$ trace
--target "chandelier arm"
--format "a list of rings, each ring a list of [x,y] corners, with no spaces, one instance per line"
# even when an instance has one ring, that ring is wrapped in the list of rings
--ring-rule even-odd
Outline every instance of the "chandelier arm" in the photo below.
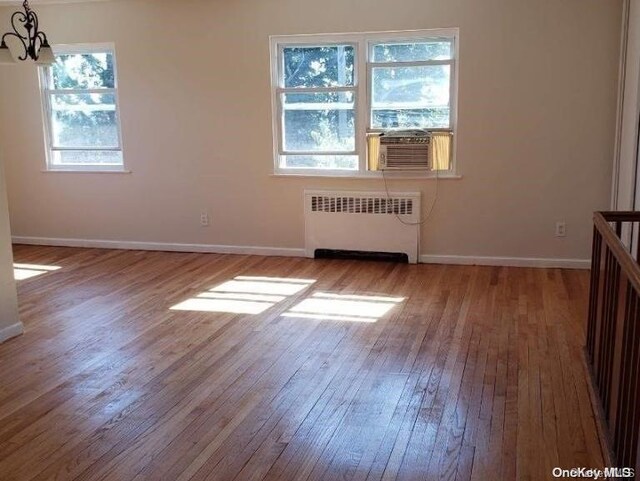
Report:
[[[11,19],[11,26],[15,32],[8,32],[3,38],[7,35],[20,39],[24,49],[24,53],[17,58],[22,61],[27,59],[29,56],[29,48],[30,44],[29,35],[30,33],[26,26],[28,22],[28,10],[25,10],[25,12],[17,11],[12,14]],[[21,34],[16,24],[17,22],[21,23],[23,28],[27,31],[27,35]]]
[[[43,45],[48,45],[48,41],[47,37],[45,33],[41,31],[38,31],[36,35],[39,40],[40,40],[42,46]]]
[[[28,47],[25,41],[23,36],[20,35],[13,32],[6,32],[2,37],[1,43],[2,45],[6,45],[5,40],[6,37],[14,37],[16,38],[22,43],[24,51],[24,54],[19,57],[18,56],[19,60],[25,60],[27,59],[28,51]]]
[[[22,28],[26,29],[25,25],[28,21],[28,17],[26,13],[21,11],[17,11],[12,14],[11,19],[11,25],[15,33],[15,35],[19,37],[24,40],[28,39],[28,36],[22,35],[19,31],[16,25],[16,18],[19,17],[18,22],[23,23]]]

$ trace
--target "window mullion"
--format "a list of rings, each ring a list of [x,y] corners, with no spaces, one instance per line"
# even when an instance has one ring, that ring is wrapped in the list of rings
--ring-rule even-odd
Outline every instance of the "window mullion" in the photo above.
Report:
[[[116,88],[100,88],[98,89],[47,89],[47,93],[58,95],[71,95],[94,94],[115,94],[117,90]]]
[[[374,68],[379,67],[400,67],[398,68],[407,67],[434,66],[445,65],[452,65],[455,61],[452,59],[448,59],[446,60],[439,60],[417,61],[398,61],[376,62],[369,62],[369,65]]]
[[[50,151],[54,145],[53,124],[53,114],[52,99],[52,95],[47,92],[46,99],[46,106],[45,104],[46,114],[47,118],[46,118],[48,138],[48,145]]]
[[[356,115],[357,120],[356,143],[359,153],[359,173],[366,172],[367,168],[366,155],[367,157],[366,138],[366,134],[369,124],[368,117],[368,80],[369,76],[367,71],[368,51],[367,41],[362,37],[358,45],[357,55],[355,64],[356,66],[356,73],[358,92],[357,98]]]
[[[44,140],[46,150],[45,157],[45,169],[49,167],[51,163],[51,146],[53,145],[52,128],[52,119],[50,101],[50,97],[48,93],[48,89],[52,82],[51,74],[52,68],[47,66],[40,69],[39,72],[41,88],[42,113],[43,117]]]
[[[89,152],[93,151],[100,152],[117,152],[121,150],[119,146],[113,147],[58,147],[52,146],[51,149],[52,151],[67,152]]]
[[[348,151],[288,151],[284,150],[281,155],[304,156],[330,156],[343,155],[347,156],[352,155],[357,155],[358,152],[356,150]]]
[[[122,138],[121,121],[120,114],[119,99],[116,93],[115,100],[115,110],[116,128],[116,132],[118,140],[118,148],[123,151]]]
[[[275,89],[278,94],[287,93],[321,93],[344,92],[354,92],[358,89],[356,86],[337,86],[333,87],[279,87]]]

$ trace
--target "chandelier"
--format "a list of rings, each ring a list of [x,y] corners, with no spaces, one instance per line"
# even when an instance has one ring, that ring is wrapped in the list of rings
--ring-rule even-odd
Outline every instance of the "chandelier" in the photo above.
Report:
[[[38,18],[35,12],[31,10],[27,0],[24,0],[23,5],[24,11],[17,11],[12,14],[11,19],[11,26],[13,30],[6,33],[1,37],[0,48],[0,64],[14,63],[15,61],[5,41],[6,38],[11,37],[18,40],[22,45],[22,51],[17,58],[21,61],[31,59],[41,65],[51,65],[56,61],[51,48],[48,42],[46,34],[39,30],[39,25]]]

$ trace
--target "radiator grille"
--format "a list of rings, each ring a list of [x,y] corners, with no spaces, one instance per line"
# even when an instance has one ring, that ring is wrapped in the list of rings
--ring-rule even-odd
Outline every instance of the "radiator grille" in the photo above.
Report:
[[[407,215],[413,214],[413,199],[407,198],[390,198],[368,197],[326,196],[320,196],[314,195],[311,199],[311,212],[351,213],[358,214],[384,214]]]

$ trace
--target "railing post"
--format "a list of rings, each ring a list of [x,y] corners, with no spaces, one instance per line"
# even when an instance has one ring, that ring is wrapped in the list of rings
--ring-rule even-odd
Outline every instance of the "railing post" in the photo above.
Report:
[[[590,291],[586,340],[586,352],[592,375],[591,382],[597,403],[600,404],[604,427],[603,439],[612,450],[614,463],[619,467],[633,468],[640,474],[640,263],[640,242],[638,246],[638,261],[632,257],[630,248],[624,245],[621,238],[625,223],[632,223],[632,227],[640,225],[640,212],[607,212],[594,214],[594,234],[592,248]]]
[[[591,270],[589,308],[588,315],[587,338],[587,351],[593,364],[595,351],[595,343],[597,316],[599,304],[598,304],[601,257],[602,238],[594,225],[593,233]]]

